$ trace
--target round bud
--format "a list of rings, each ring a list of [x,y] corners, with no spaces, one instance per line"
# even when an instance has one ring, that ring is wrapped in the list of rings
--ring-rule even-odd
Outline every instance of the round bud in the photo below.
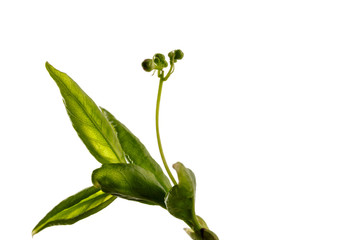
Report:
[[[168,57],[171,59],[173,59],[175,55],[173,51],[172,51],[168,53]]]
[[[163,54],[159,53],[158,53],[154,55],[154,59],[158,59],[162,62],[163,61],[165,61],[165,56]]]
[[[180,49],[174,51],[175,56],[174,59],[179,60],[181,60],[183,58],[184,54]]]
[[[161,60],[159,58],[155,57],[154,56],[154,61],[155,65],[159,66],[160,64],[161,66]]]
[[[168,67],[168,62],[165,60],[162,64],[163,69],[164,68]]]
[[[168,65],[167,61],[165,60],[165,56],[162,54],[158,53],[154,55],[154,62],[157,67],[161,69],[164,68],[166,68]]]
[[[170,63],[175,63],[178,61],[175,59],[175,55],[174,51],[172,51],[168,53],[168,56],[170,60]]]
[[[145,59],[142,63],[142,65],[143,69],[147,72],[151,72],[154,68],[154,64],[152,59]]]

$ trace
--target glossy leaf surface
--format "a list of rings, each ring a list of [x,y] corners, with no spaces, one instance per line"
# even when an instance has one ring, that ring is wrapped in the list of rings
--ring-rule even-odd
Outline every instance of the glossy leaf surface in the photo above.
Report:
[[[114,117],[110,112],[103,108],[101,108],[102,111],[111,124],[114,128],[117,133],[118,138],[121,145],[125,153],[128,157],[130,162],[141,167],[153,173],[157,179],[159,181],[166,191],[170,190],[171,185],[169,180],[162,170],[158,163],[152,158],[150,154],[146,148],[136,136],[123,124]]]
[[[166,192],[164,189],[152,173],[134,164],[105,164],[101,167],[93,171],[92,177],[93,185],[105,192],[122,198],[152,205],[159,205],[165,208],[164,200]]]
[[[91,215],[96,213],[104,208],[114,201],[116,197],[109,194],[103,192],[97,188],[93,187],[87,188],[76,194],[66,199],[61,202],[55,207],[36,225],[32,232],[32,236],[33,235],[48,227],[56,225],[67,225],[72,224]]]
[[[122,162],[125,163],[125,158],[120,144],[112,127],[93,100],[80,88],[76,82],[71,79],[68,75],[56,69],[47,62],[46,67],[51,77],[54,79],[60,90],[65,106],[74,128],[83,142],[94,157],[101,163],[118,163]]]

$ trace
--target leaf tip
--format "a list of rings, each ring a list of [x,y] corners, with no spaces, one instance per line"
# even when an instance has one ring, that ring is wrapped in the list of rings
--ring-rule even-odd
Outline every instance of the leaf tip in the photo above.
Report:
[[[52,71],[53,71],[54,67],[47,61],[46,60],[45,67],[49,73]]]
[[[45,67],[48,68],[52,65],[47,61],[45,63]]]
[[[46,61],[45,66],[45,67],[50,74],[51,76],[51,73],[58,72],[59,72],[56,68],[51,65],[48,61]]]
[[[32,232],[32,237],[33,239],[34,235],[38,233],[38,232],[35,228]]]
[[[179,171],[180,167],[181,168],[185,166],[180,162],[175,162],[177,163],[173,164],[173,168],[177,171]]]

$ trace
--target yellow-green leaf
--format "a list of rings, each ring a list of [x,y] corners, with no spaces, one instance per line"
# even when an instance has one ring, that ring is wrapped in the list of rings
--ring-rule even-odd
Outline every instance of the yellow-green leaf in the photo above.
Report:
[[[136,136],[123,124],[114,117],[110,112],[103,108],[100,108],[103,113],[113,127],[117,133],[117,136],[122,147],[124,151],[130,162],[143,168],[153,173],[157,179],[167,192],[171,187],[170,181],[164,173],[158,163],[152,158],[150,154],[146,148]]]
[[[103,192],[99,189],[92,186],[83,190],[76,194],[66,199],[61,202],[56,206],[36,225],[32,232],[32,236],[36,234],[42,230],[48,227],[56,225],[69,225],[74,223],[91,215],[96,213],[104,208],[114,201],[116,197],[109,194]]]
[[[73,126],[77,133],[92,155],[101,163],[126,163],[124,154],[118,139],[114,130],[93,100],[80,88],[78,84],[74,81],[66,74],[56,69],[47,62],[46,63],[46,68],[51,76],[55,81],[59,88],[67,111]]]

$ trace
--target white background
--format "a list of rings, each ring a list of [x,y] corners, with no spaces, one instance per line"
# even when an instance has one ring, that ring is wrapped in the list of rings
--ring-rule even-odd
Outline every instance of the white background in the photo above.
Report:
[[[44,215],[63,199],[91,185],[91,172],[100,165],[90,154],[76,135],[66,114],[59,91],[44,67],[45,60],[70,75],[99,105],[107,108],[139,137],[156,159],[161,160],[156,145],[154,113],[158,79],[141,70],[141,61],[158,52],[165,53],[180,47],[185,53],[184,59],[177,63],[175,73],[164,85],[160,115],[161,133],[165,154],[170,164],[180,161],[193,170],[197,177],[197,213],[203,217],[222,240],[229,239],[259,240],[270,239],[283,240],[360,239],[360,26],[359,1],[278,1],[135,1],[4,1],[0,2],[0,99],[2,111],[0,121],[1,145],[1,162],[0,173],[1,193],[0,202],[1,238],[9,240],[31,239],[31,230]],[[186,225],[160,208],[119,199],[102,211],[73,225],[48,228],[33,238],[37,240],[91,239],[190,239],[182,229]]]

